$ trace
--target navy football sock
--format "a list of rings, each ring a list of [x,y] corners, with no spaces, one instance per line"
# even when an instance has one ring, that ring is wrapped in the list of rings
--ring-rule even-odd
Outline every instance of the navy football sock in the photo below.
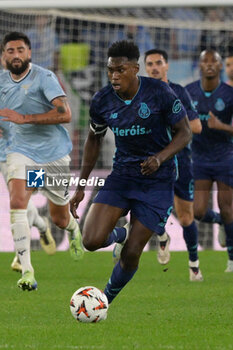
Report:
[[[221,225],[222,223],[222,221],[220,213],[218,213],[210,209],[208,209],[204,216],[200,221],[202,222],[209,223],[217,223]]]
[[[229,260],[233,260],[233,222],[229,224],[224,224],[224,226],[226,234],[226,240],[227,250],[229,258]]]
[[[108,238],[105,242],[103,246],[104,247],[106,247],[110,245],[115,242],[117,243],[121,243],[125,240],[126,236],[126,228],[124,227],[115,227],[113,231],[110,234]]]
[[[189,259],[190,261],[194,261],[198,260],[198,232],[197,227],[195,221],[194,221],[188,226],[182,226],[183,228],[183,235],[187,248],[189,255]]]
[[[105,288],[104,292],[106,295],[110,304],[112,301],[118,294],[122,289],[132,278],[137,270],[137,267],[136,269],[131,271],[127,271],[122,268],[120,264],[120,262],[118,262],[115,266],[112,272],[112,274]]]

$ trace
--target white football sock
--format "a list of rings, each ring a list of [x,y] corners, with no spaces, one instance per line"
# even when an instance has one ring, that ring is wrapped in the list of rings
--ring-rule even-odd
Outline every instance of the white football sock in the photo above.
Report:
[[[199,260],[195,260],[197,261],[189,261],[189,267],[192,267],[199,268]]]
[[[11,231],[12,231],[15,248],[16,253],[19,258],[20,262],[22,266],[22,274],[26,271],[30,271],[34,272],[33,268],[31,264],[30,249],[30,228],[28,223],[27,214],[27,210],[23,209],[11,209],[10,212]]]
[[[70,239],[73,239],[80,231],[79,225],[75,218],[70,214],[70,218],[69,223],[65,229],[66,230],[69,232]]]
[[[43,234],[46,230],[47,229],[45,220],[40,216],[37,209],[31,199],[30,198],[27,208],[27,215],[30,229],[33,226],[37,227],[40,233],[41,231]]]
[[[159,242],[163,242],[167,240],[168,238],[168,236],[166,232],[165,231],[163,235],[157,235],[157,237],[159,241]]]

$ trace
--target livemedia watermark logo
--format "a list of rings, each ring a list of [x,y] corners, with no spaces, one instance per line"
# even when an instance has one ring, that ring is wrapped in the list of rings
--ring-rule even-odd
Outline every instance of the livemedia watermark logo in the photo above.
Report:
[[[53,167],[43,167],[37,169],[30,167],[26,167],[26,188],[48,188],[58,190],[62,188],[77,189],[75,188],[79,185],[83,187],[90,188],[100,187],[104,186],[105,178],[97,176],[90,176],[88,180],[83,179],[76,175],[76,173],[71,173],[67,167],[56,169]]]
[[[44,187],[45,183],[45,172],[42,168],[39,170],[27,170],[27,187],[32,188],[37,188]]]

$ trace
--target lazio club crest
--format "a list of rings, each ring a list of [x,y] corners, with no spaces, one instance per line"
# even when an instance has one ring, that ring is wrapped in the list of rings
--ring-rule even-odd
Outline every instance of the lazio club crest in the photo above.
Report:
[[[30,84],[25,85],[27,84],[25,84],[21,86],[24,90],[25,91],[25,95],[29,94],[28,93],[28,90],[30,86]]]
[[[218,111],[223,111],[225,109],[225,105],[224,101],[220,98],[218,98],[215,104],[215,109]]]
[[[141,103],[140,106],[138,113],[139,117],[142,117],[140,118],[145,119],[149,117],[151,113],[149,108],[146,103]]]

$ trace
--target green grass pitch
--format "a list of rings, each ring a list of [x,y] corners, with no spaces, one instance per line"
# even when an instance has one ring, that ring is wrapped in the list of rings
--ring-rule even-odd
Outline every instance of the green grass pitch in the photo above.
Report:
[[[69,303],[71,297],[75,290],[82,286],[92,285],[103,289],[110,275],[112,267],[111,253],[105,252],[86,253],[84,259],[80,262],[72,262],[68,252],[59,252],[52,256],[47,256],[43,251],[32,252],[32,260],[36,273],[35,275],[38,283],[38,290],[30,292],[20,290],[15,286],[20,275],[10,270],[10,264],[13,258],[13,253],[0,253],[0,349],[26,349],[96,350],[184,350],[228,350],[233,349],[233,274],[223,273],[226,266],[227,256],[225,252],[204,251],[200,253],[201,268],[205,279],[203,283],[191,283],[188,278],[187,257],[187,252],[173,252],[167,271],[157,263],[155,251],[144,253],[141,259],[140,267],[133,279],[122,291],[114,301],[108,311],[108,320],[95,324],[82,324],[75,321],[70,312]]]

